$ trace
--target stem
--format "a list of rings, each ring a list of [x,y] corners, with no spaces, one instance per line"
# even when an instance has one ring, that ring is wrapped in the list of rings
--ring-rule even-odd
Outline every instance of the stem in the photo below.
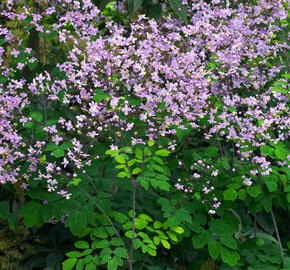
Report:
[[[95,184],[94,184],[92,179],[89,175],[85,174],[87,178],[91,184],[97,195],[98,191],[96,187]]]
[[[254,220],[254,239],[256,243],[256,230],[257,222],[256,215],[255,213]]]
[[[282,246],[279,233],[278,228],[276,222],[276,220],[272,209],[272,207],[270,211],[272,219],[276,234],[276,235],[279,245],[281,256],[282,261],[284,264],[284,255]],[[262,175],[260,173],[257,166],[257,165],[255,161],[256,169],[257,167],[259,177],[262,183],[263,183]]]
[[[113,193],[114,187],[117,177],[118,172],[116,171],[113,178],[112,183],[110,188],[109,193]]]
[[[182,261],[183,269],[186,269],[185,265],[184,252],[183,241],[181,241],[181,249]]]
[[[284,264],[284,255],[282,246],[280,238],[278,229],[275,218],[272,208],[270,211],[273,222],[275,229],[277,238],[279,245],[281,256],[282,261]]]
[[[132,196],[133,206],[132,225],[132,237],[131,246],[129,254],[130,264],[129,264],[130,270],[134,269],[132,267],[132,263],[134,252],[134,248],[135,232],[135,207],[136,199],[135,201],[136,185],[136,181],[134,180],[132,184],[133,184],[133,192]]]
[[[220,143],[217,133],[216,132],[216,137],[218,144],[221,155],[222,156],[224,156],[221,144]]]
[[[81,192],[87,196],[98,209],[105,217],[110,224],[114,231],[117,236],[122,242],[123,244],[123,241],[121,237],[113,223],[109,216],[105,213],[105,212],[99,205],[91,196],[91,195],[78,186],[78,187],[81,191]],[[124,243],[123,246],[125,249]]]
[[[132,270],[133,270],[133,265],[132,265],[134,253],[134,249],[135,233],[135,216],[136,198],[136,181],[133,176],[132,174],[127,160],[125,160],[126,164],[126,166],[128,170],[132,184],[133,189],[132,194],[132,206],[133,210],[132,219],[132,235],[131,246],[130,248],[128,262],[129,260],[129,269]]]
[[[256,161],[254,161],[255,166],[258,172],[258,174],[261,184],[262,190],[264,190],[264,184],[262,176],[257,165]]]
[[[234,168],[234,164],[235,152],[235,146],[233,142],[232,144],[232,148],[233,146],[232,151],[233,151],[232,154],[232,170]]]

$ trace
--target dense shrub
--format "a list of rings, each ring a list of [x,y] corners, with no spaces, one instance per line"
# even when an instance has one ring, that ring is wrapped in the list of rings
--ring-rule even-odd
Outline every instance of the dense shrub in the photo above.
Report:
[[[23,4],[1,3],[0,48],[0,176],[1,188],[0,217],[5,231],[21,236],[22,244],[14,250],[26,247],[22,257],[13,256],[13,266],[17,260],[26,269],[59,269],[61,264],[66,269],[289,269],[289,258],[286,249],[290,244],[287,228],[290,196],[289,169],[288,48],[286,41],[288,22],[288,4],[284,1],[172,1],[152,4],[162,5],[163,13],[152,15],[150,7],[141,1],[128,1],[122,7],[110,2],[102,12],[100,1],[27,1]],[[142,3],[144,11],[151,19],[137,12]],[[14,267],[7,261],[3,269]],[[29,235],[20,233],[30,227]]]

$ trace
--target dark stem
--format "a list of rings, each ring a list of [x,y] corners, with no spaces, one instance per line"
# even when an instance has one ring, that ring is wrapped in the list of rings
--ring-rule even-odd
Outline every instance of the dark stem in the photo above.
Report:
[[[254,239],[256,243],[256,230],[257,222],[256,215],[255,213],[254,220]]]
[[[112,183],[110,188],[109,193],[113,193],[115,184],[117,178],[118,172],[116,171],[112,180]]]
[[[133,212],[132,217],[132,235],[131,246],[130,248],[128,262],[129,260],[129,269],[132,270],[133,270],[133,264],[132,266],[133,261],[134,251],[135,231],[135,216],[136,198],[136,181],[133,176],[130,169],[127,159],[126,162],[126,166],[128,170],[132,184],[133,189],[132,192],[132,208]]]
[[[217,133],[216,132],[216,137],[218,144],[221,155],[222,156],[224,156],[221,144],[220,143]]]
[[[235,146],[233,142],[232,147],[233,147],[232,150],[232,170],[234,168],[234,164],[235,152]]]
[[[282,261],[284,264],[284,255],[282,246],[280,238],[278,229],[275,218],[272,208],[270,211],[274,226],[275,227],[276,235],[279,245],[281,256]]]
[[[281,256],[282,261],[284,264],[284,255],[282,246],[279,233],[278,228],[276,222],[276,220],[272,209],[272,207],[270,211],[272,219],[276,234],[276,235],[279,245]],[[259,171],[257,165],[255,161],[255,165],[258,171],[258,174],[260,179],[263,185],[263,181],[262,176]]]
[[[254,161],[255,166],[258,172],[258,174],[261,184],[262,190],[264,190],[264,184],[263,179],[258,167],[256,162]]]
[[[133,184],[133,192],[132,196],[133,206],[132,225],[132,235],[131,246],[129,255],[130,261],[130,270],[134,269],[132,267],[132,265],[134,252],[134,248],[135,232],[135,201],[136,185],[136,181],[134,180],[132,184]]]
[[[92,197],[91,195],[78,186],[78,187],[81,191],[81,192],[87,196],[98,209],[105,217],[110,224],[114,231],[117,237],[123,242],[122,238],[121,237],[113,223],[109,216],[105,213],[105,212],[99,205]],[[124,243],[123,246],[125,249]]]
[[[181,241],[181,249],[182,261],[183,269],[185,270],[186,269],[185,265],[184,252],[183,241]]]

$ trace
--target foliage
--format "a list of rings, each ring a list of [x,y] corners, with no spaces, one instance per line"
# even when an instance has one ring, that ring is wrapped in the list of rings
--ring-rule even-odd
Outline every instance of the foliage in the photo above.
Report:
[[[1,186],[0,221],[4,228],[1,232],[0,251],[2,269],[18,269],[20,264],[26,269],[86,269],[270,269],[289,269],[290,241],[287,228],[290,197],[289,166],[289,71],[286,38],[288,23],[288,4],[281,0],[274,4],[269,1],[184,1],[178,0],[160,1],[75,1],[27,1],[23,4],[6,1],[1,4],[0,47],[0,179]]]

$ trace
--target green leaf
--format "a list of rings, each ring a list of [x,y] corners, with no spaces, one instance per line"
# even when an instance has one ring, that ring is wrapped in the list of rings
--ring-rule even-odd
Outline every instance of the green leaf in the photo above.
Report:
[[[28,62],[28,67],[31,72],[36,66],[37,66],[38,62],[39,61],[35,60],[32,62]]]
[[[147,179],[143,177],[139,177],[136,179],[139,183],[140,181],[141,186],[146,190],[148,190],[149,186],[149,183]]]
[[[61,144],[60,147],[61,149],[65,150],[73,147],[72,143],[68,142],[65,142]]]
[[[115,270],[117,269],[119,264],[118,261],[117,257],[115,255],[112,260],[108,261],[107,268],[109,270]]]
[[[105,239],[101,240],[98,239],[96,240],[91,244],[91,247],[92,249],[103,248],[101,249],[106,248],[110,246],[110,242],[109,241]]]
[[[137,174],[141,172],[141,169],[139,168],[134,168],[132,172],[133,175]]]
[[[171,152],[165,149],[160,149],[162,150],[157,150],[155,153],[156,155],[165,157],[169,155],[170,153]]]
[[[130,167],[136,163],[136,159],[132,159],[128,161],[128,166]]]
[[[97,102],[98,103],[107,98],[108,96],[109,98],[109,95],[100,90],[98,90],[94,91],[95,96],[94,94],[93,99],[93,100]]]
[[[66,256],[72,258],[80,258],[82,255],[82,253],[78,251],[71,251],[67,253],[66,252]]]
[[[113,213],[114,217],[117,222],[122,223],[126,222],[128,220],[127,216],[122,213],[115,211]]]
[[[151,148],[154,144],[154,140],[150,140],[149,142],[148,140],[148,144]]]
[[[9,205],[7,201],[1,201],[0,204],[0,217],[4,219],[7,219],[9,215]]]
[[[87,264],[85,268],[85,270],[96,270],[97,268],[96,269],[96,264],[93,262],[91,262]]]
[[[78,210],[73,210],[69,215],[66,221],[66,223],[69,227],[72,233],[72,234],[77,235],[82,229],[82,228],[86,227],[87,223],[87,218],[86,214]]]
[[[153,171],[156,171],[163,174],[164,173],[164,169],[160,166],[155,164],[150,164],[152,165],[148,165],[147,168]],[[161,175],[161,177],[165,177],[165,179],[159,179],[161,180],[165,180],[165,181],[169,179],[165,176]]]
[[[287,73],[285,74],[280,75],[285,78],[290,79],[290,73]],[[290,266],[289,267],[290,269]]]
[[[71,185],[75,186],[78,186],[79,184],[82,180],[81,178],[74,178],[66,185],[69,186],[73,186]]]
[[[170,243],[168,241],[161,239],[161,242],[163,246],[167,249],[170,249]]]
[[[265,183],[269,191],[272,192],[276,191],[278,187],[277,183],[274,181],[265,181]]]
[[[287,151],[281,148],[277,148],[275,151],[275,155],[280,159],[284,161],[286,159],[287,155]]]
[[[205,155],[212,158],[216,157],[218,153],[218,148],[213,146],[210,146],[206,148],[205,151]]]
[[[140,148],[136,148],[135,150],[135,154],[137,159],[142,160],[143,158],[143,153],[141,149]]]
[[[177,227],[173,229],[176,233],[180,234],[184,233],[184,229],[181,227]]]
[[[88,249],[89,247],[89,246],[88,242],[84,241],[78,241],[74,243],[74,245],[76,248],[83,249]]]
[[[118,238],[114,237],[114,239],[113,237],[110,243],[112,246],[122,246],[124,244],[122,240]]]
[[[169,231],[168,230],[167,234],[171,240],[172,240],[177,242],[178,240],[176,236],[177,235],[173,233]]]
[[[231,234],[235,233],[235,228],[232,228],[227,222],[227,220],[219,219],[213,219],[208,222],[209,227],[210,231],[215,234],[219,236],[219,237],[233,235]]]
[[[274,150],[273,148],[266,145],[264,145],[260,147],[260,149],[261,153],[266,154],[267,154],[271,157],[273,157]]]
[[[119,172],[117,176],[120,178],[130,177],[129,176],[129,174],[123,171],[121,172]]]
[[[125,164],[125,158],[124,157],[120,155],[117,155],[114,157],[117,162],[123,164]]]
[[[162,223],[159,221],[155,221],[153,224],[154,229],[158,229],[162,227]]]
[[[149,255],[154,256],[158,255],[157,254],[156,250],[151,248],[150,249],[149,245],[147,250]]]
[[[194,248],[199,249],[199,248],[203,248],[207,243],[208,242],[208,238],[209,236],[207,231],[204,231],[199,234],[193,236],[192,239],[193,244]]]
[[[257,232],[256,235],[256,237],[266,240],[270,241],[274,243],[278,246],[279,244],[277,240],[272,235],[265,233],[261,232]]]
[[[252,197],[257,198],[262,192],[261,188],[259,187],[261,186],[255,185],[253,186],[251,186],[247,187],[247,191]]]
[[[230,201],[234,201],[237,197],[238,195],[237,191],[236,191],[233,189],[228,189],[223,192],[224,200]]]
[[[8,220],[9,228],[15,232],[16,232],[16,230],[18,226],[18,220],[14,214],[10,213],[9,212]]]
[[[63,269],[64,270],[69,270],[73,269],[73,268],[77,262],[77,259],[75,258],[70,258],[66,260],[62,263]]]
[[[219,242],[213,239],[209,239],[208,242],[208,250],[211,257],[216,260],[218,257],[220,253],[220,250],[221,246]]]
[[[245,189],[240,189],[239,192],[239,197],[241,200],[245,200],[247,196],[247,190]]]
[[[221,257],[223,261],[224,262],[231,266],[236,266],[240,258],[240,256],[238,252],[234,250],[231,250],[223,246],[221,246],[220,249]]]
[[[60,148],[59,148],[55,150],[53,150],[53,155],[57,158],[63,157],[65,154],[64,150]]]
[[[44,223],[42,215],[42,205],[38,202],[34,200],[32,200],[25,204],[23,208],[20,210],[19,215],[20,216],[24,218],[23,221],[24,225],[29,228],[33,226],[34,225],[38,225],[36,226],[41,227],[43,224]]]
[[[143,0],[128,0],[129,16],[131,16],[135,14],[136,12],[141,6],[143,2]]]
[[[100,227],[95,229],[94,229],[92,233],[94,236],[99,238],[104,239],[108,237],[108,234],[104,227]]]
[[[153,241],[156,246],[159,245],[161,239],[157,236],[154,236],[153,239]]]
[[[113,252],[114,252],[114,254],[122,258],[128,258],[128,253],[126,249],[121,247],[117,247]]]
[[[35,120],[41,122],[43,119],[43,117],[41,113],[37,111],[34,111],[30,113],[30,116]]]
[[[220,237],[220,241],[221,243],[229,248],[233,249],[237,249],[237,243],[233,238],[231,235],[224,235]]]
[[[126,232],[125,235],[127,237],[131,239],[132,239],[132,235],[133,231],[131,230],[130,230]],[[136,233],[135,234],[136,236]]]
[[[180,17],[186,24],[187,22],[187,7],[186,5],[182,5],[182,0],[169,0],[169,3],[172,9],[178,17]]]
[[[59,147],[53,142],[49,142],[51,143],[48,143],[46,147],[46,151],[52,151],[57,149]]]

